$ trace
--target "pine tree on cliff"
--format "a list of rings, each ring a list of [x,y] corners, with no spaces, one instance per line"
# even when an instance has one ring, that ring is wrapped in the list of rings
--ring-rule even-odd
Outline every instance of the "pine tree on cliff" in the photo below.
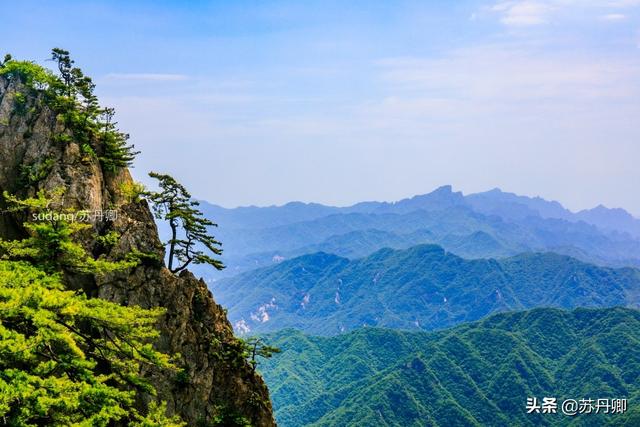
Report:
[[[127,142],[128,136],[117,129],[113,110],[99,107],[91,79],[74,66],[66,51],[57,48],[52,59],[60,62],[57,74],[31,61],[18,61],[7,55],[0,59],[0,148],[5,152],[40,144],[52,154],[0,159],[3,168],[7,166],[10,174],[0,174],[0,190],[10,190],[19,194],[0,193],[0,337],[0,425],[126,425],[143,427],[175,427],[184,425],[175,413],[190,424],[275,426],[266,387],[247,362],[243,344],[234,337],[222,309],[215,304],[204,283],[190,276],[182,278],[166,276],[159,265],[139,266],[145,259],[155,258],[157,235],[138,236],[153,229],[146,207],[138,203],[141,188],[133,183],[122,182],[118,170],[129,166],[136,153]],[[207,227],[215,225],[203,218],[184,189],[184,210],[174,212],[181,238],[174,239],[172,268],[176,273],[191,263],[207,262],[220,269],[220,243],[207,234]],[[85,218],[87,205],[63,197],[55,203],[59,184],[91,166],[90,183],[75,186],[80,180],[72,179],[69,190],[84,194],[95,189],[102,206],[124,208],[126,226],[99,221],[94,228],[65,218]],[[33,134],[23,131],[24,125],[44,117],[46,125]],[[195,339],[212,345],[181,353]],[[126,271],[134,266],[144,272],[145,284]],[[187,334],[173,325],[175,318],[192,326]],[[194,396],[208,396],[197,406],[189,405]],[[191,381],[198,376],[209,377],[209,381]],[[152,308],[144,309],[135,305],[137,300]],[[210,248],[212,256],[194,248]],[[100,287],[108,288],[103,300]],[[128,300],[131,291],[139,297]]]
[[[186,188],[169,175],[152,172],[148,175],[158,180],[161,191],[157,192],[148,192],[147,195],[153,206],[153,210],[156,218],[166,220],[171,228],[171,237],[167,244],[169,248],[168,259],[168,269],[173,273],[178,273],[186,268],[191,264],[208,264],[221,271],[225,267],[220,260],[208,255],[198,247],[203,246],[214,255],[222,255],[221,243],[208,233],[207,227],[217,227],[215,223],[203,217],[202,212],[198,209],[199,203],[191,199],[191,195]]]
[[[133,145],[128,144],[129,135],[118,130],[113,119],[115,113],[112,108],[101,108],[94,93],[95,85],[90,77],[85,75],[81,69],[75,66],[68,51],[58,48],[53,48],[51,60],[57,63],[62,85],[54,79],[48,85],[48,89],[56,100],[55,104],[61,111],[66,128],[72,131],[75,138],[83,142],[83,149],[98,157],[102,165],[106,170],[111,171],[130,166],[138,153]]]
[[[120,421],[132,426],[184,427],[178,417],[165,417],[165,404],[151,403],[146,414],[140,412],[135,405],[136,394],[144,392],[154,395],[156,390],[141,373],[141,368],[176,371],[171,357],[152,348],[152,340],[160,335],[154,325],[165,310],[125,306],[98,298],[89,298],[83,292],[66,289],[62,280],[66,273],[73,272],[101,275],[135,266],[132,262],[116,262],[93,258],[73,237],[91,226],[67,221],[50,207],[59,205],[41,190],[35,198],[20,199],[5,192],[3,196],[8,206],[6,213],[23,213],[28,218],[51,218],[47,220],[24,222],[28,236],[20,240],[0,240],[0,420],[2,425],[109,425]]]

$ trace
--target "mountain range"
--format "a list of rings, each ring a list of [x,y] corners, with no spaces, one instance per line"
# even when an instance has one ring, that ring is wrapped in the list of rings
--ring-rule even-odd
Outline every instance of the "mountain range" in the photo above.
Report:
[[[617,306],[640,307],[640,271],[636,269],[600,267],[565,256],[552,253],[527,253],[499,260],[491,259],[466,260],[450,253],[435,245],[418,245],[405,250],[382,249],[366,257],[353,260],[326,253],[310,254],[220,280],[210,285],[219,303],[228,308],[230,318],[239,332],[264,333],[286,328],[295,328],[308,333],[327,335],[345,332],[364,326],[374,326],[400,329],[433,330],[480,319],[494,312],[542,307],[604,307]]]
[[[218,277],[229,276],[308,253],[323,251],[353,259],[366,256],[384,247],[403,249],[422,243],[437,244],[462,257],[471,258],[506,257],[529,251],[551,251],[572,256],[587,262],[609,266],[640,266],[640,221],[622,209],[609,209],[602,206],[573,214],[559,203],[502,192],[498,189],[465,196],[446,185],[430,193],[395,202],[364,202],[348,207],[336,207],[296,202],[277,207],[244,207],[228,209],[202,202],[202,209],[206,216],[219,224],[214,233],[224,244],[223,260],[228,267],[222,274],[211,275],[209,270],[197,270],[211,281]]]
[[[640,420],[640,311],[620,308],[562,310],[545,308],[521,312],[497,314],[480,321],[433,333],[409,332],[376,328],[362,328],[353,332],[332,337],[309,337],[297,331],[285,330],[263,338],[283,350],[276,358],[261,362],[260,369],[269,385],[279,426],[448,426],[578,426],[638,426]],[[566,399],[598,399],[603,398],[628,398],[628,411],[623,415],[601,414],[579,414],[573,417],[561,413],[560,404]],[[526,397],[556,397],[558,405],[558,414],[526,413]]]
[[[215,235],[224,242],[226,270],[223,276],[202,270],[218,302],[225,307],[237,333],[262,338],[283,351],[258,365],[269,385],[278,423],[283,426],[383,426],[640,425],[640,310],[640,221],[622,209],[597,208],[573,213],[557,203],[494,190],[466,196],[446,185],[430,193],[393,203],[365,202],[342,208],[294,202],[280,207],[226,209],[203,202],[205,215],[220,224]],[[621,416],[595,414],[570,417],[559,414],[526,414],[526,397],[568,399],[629,398],[629,411]]]

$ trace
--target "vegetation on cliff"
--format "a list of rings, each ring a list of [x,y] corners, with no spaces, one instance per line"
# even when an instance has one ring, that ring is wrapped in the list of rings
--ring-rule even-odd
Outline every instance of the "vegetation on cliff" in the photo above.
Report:
[[[133,261],[115,262],[91,257],[74,239],[74,234],[91,227],[87,224],[66,221],[62,215],[54,216],[50,208],[55,202],[40,191],[38,197],[22,200],[4,193],[9,205],[8,212],[19,212],[35,219],[41,213],[48,221],[27,221],[24,225],[29,237],[11,241],[0,240],[0,418],[10,425],[107,425],[115,420],[133,425],[181,425],[178,418],[164,418],[164,406],[153,405],[145,416],[135,407],[135,395],[139,391],[155,394],[154,388],[141,374],[141,368],[174,369],[169,357],[153,349],[152,340],[159,335],[155,325],[163,310],[124,306],[97,298],[88,299],[84,292],[66,289],[62,277],[68,273],[101,274],[122,270],[135,266]]]
[[[41,425],[68,425],[105,426],[116,421],[142,426],[182,426],[178,418],[165,418],[163,407],[154,405],[149,413],[143,414],[135,407],[135,397],[138,389],[153,393],[153,388],[140,374],[140,369],[147,365],[171,369],[169,357],[154,350],[150,341],[159,334],[154,325],[162,311],[123,306],[97,298],[88,299],[84,294],[65,289],[58,274],[49,274],[26,262],[0,261],[0,417],[6,425],[36,426]]]
[[[132,145],[128,143],[129,135],[118,130],[113,120],[115,112],[112,108],[105,108],[100,106],[94,92],[95,85],[90,77],[86,76],[80,68],[74,66],[74,62],[66,50],[55,48],[52,52],[52,60],[57,64],[59,76],[49,70],[32,62],[14,60],[10,55],[6,55],[4,61],[0,62],[0,76],[4,76],[8,81],[17,80],[27,89],[28,93],[22,93],[15,98],[15,111],[19,114],[26,114],[26,96],[38,97],[55,112],[61,129],[53,138],[62,144],[72,141],[77,142],[86,156],[97,157],[105,170],[113,171],[130,165],[137,153]]]
[[[112,109],[100,107],[93,92],[94,86],[63,49],[54,49],[52,59],[58,68],[58,75],[32,62],[15,60],[7,55],[0,65],[0,193],[0,280],[0,423],[15,425],[119,425],[161,426],[188,425],[215,426],[274,426],[268,392],[260,377],[255,373],[246,344],[235,338],[224,310],[215,303],[204,282],[183,269],[172,274],[164,267],[162,246],[142,188],[133,182],[127,168],[136,154],[126,135],[116,128]],[[207,223],[198,223],[194,230],[204,240]]]

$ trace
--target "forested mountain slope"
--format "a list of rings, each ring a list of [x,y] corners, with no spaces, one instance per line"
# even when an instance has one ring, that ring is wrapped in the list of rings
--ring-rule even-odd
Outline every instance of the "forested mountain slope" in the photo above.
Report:
[[[498,314],[481,321],[434,333],[414,333],[374,328],[363,328],[351,333],[328,338],[306,336],[298,331],[286,330],[264,337],[268,342],[281,348],[284,353],[260,366],[272,392],[277,420],[281,426],[451,426],[617,425],[634,426],[640,422],[640,311],[613,307],[609,309],[578,309],[571,311],[552,309],[535,309],[530,311]],[[628,411],[625,415],[579,414],[574,417],[561,414],[560,405],[564,399],[596,399],[601,398],[628,398]],[[557,397],[558,414],[526,414],[526,397]]]
[[[265,332],[288,328],[295,328],[313,334],[335,334],[364,326],[378,326],[403,329],[432,330],[479,319],[494,312],[548,306],[565,308],[623,306],[640,307],[640,271],[630,268],[617,269],[594,266],[569,257],[550,253],[529,253],[499,260],[467,260],[446,252],[438,246],[420,245],[406,250],[383,249],[367,257],[352,261],[332,254],[317,253],[282,262],[272,267],[255,270],[215,282],[212,287],[220,302],[229,309],[229,317],[237,329],[246,332]]]

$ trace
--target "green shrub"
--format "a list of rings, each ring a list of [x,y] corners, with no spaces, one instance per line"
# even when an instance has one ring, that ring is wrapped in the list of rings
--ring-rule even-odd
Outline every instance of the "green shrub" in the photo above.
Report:
[[[132,181],[126,181],[119,185],[120,195],[129,203],[139,202],[144,194],[145,194],[146,190],[143,184]]]

